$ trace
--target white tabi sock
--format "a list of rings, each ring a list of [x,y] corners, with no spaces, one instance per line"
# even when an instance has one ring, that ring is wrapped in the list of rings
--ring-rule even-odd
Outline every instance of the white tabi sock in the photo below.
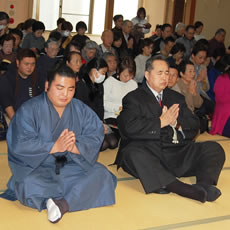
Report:
[[[59,208],[54,202],[52,198],[51,198],[47,201],[46,205],[48,212],[48,220],[52,222],[54,222],[58,220],[60,217],[61,219],[61,213]]]

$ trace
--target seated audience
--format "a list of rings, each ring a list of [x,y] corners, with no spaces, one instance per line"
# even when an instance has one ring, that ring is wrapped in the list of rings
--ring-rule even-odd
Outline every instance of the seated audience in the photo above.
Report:
[[[157,24],[155,28],[155,31],[154,31],[152,36],[150,37],[148,37],[154,41],[161,37],[161,29],[162,25]]]
[[[46,92],[39,96],[25,103],[17,112],[9,127],[7,139],[9,149],[8,153],[9,157],[9,164],[12,171],[12,176],[8,184],[8,190],[1,197],[13,200],[18,200],[24,205],[41,211],[47,208],[48,218],[51,223],[58,223],[66,212],[70,212],[111,205],[115,204],[115,197],[116,177],[111,173],[101,164],[97,162],[99,150],[104,137],[104,131],[102,123],[91,109],[80,101],[73,98],[75,91],[75,75],[69,67],[65,66],[61,66],[50,74],[46,86]]]
[[[196,42],[194,38],[195,29],[193,25],[189,25],[187,26],[186,27],[184,36],[177,39],[176,42],[177,43],[182,43],[185,47],[186,50],[184,56],[184,60],[190,59],[189,58],[191,55],[192,50]]]
[[[61,31],[62,37],[61,46],[64,50],[65,49],[72,39],[71,30],[72,32],[73,28],[72,24],[68,21],[64,21],[61,26],[61,30],[63,31]]]
[[[175,34],[174,32],[173,36],[175,40],[179,38],[184,36],[185,32],[185,28],[186,28],[185,24],[181,22],[178,22],[175,27]]]
[[[183,57],[185,52],[185,48],[183,44],[181,43],[175,43],[173,47],[171,48],[170,52],[171,56],[170,56],[166,59],[169,64],[170,65],[174,65],[178,68],[183,61]]]
[[[59,47],[59,51],[57,55],[55,56],[60,60],[62,60],[64,55],[64,53],[67,48],[65,49],[61,47],[62,35],[61,33],[55,30],[53,31],[49,34],[48,40],[56,40],[58,43]]]
[[[34,19],[30,18],[28,19],[23,23],[22,28],[23,37],[22,42],[26,35],[33,32],[32,27],[32,25],[37,21]]]
[[[8,32],[9,18],[9,16],[6,12],[0,11],[0,41],[2,37],[2,36]]]
[[[195,69],[194,64],[190,61],[186,61],[180,68],[180,78],[177,83],[178,88],[179,86],[180,91],[177,91],[180,93],[185,96],[185,101],[187,105],[188,108],[193,112],[196,110],[194,109],[198,109],[202,106],[203,100],[198,91],[198,88],[197,83],[195,79]]]
[[[153,57],[157,52],[159,52],[164,43],[163,42],[166,38],[172,36],[172,26],[170,24],[166,23],[161,26],[161,37],[158,37],[160,38],[154,40],[154,49],[152,53]]]
[[[41,92],[42,86],[37,74],[35,71],[36,57],[35,53],[29,49],[21,49],[17,54],[16,60],[16,64],[12,63],[9,67],[7,71],[0,79],[0,102],[9,119],[13,119],[12,118],[17,110],[24,102],[37,95]]]
[[[225,46],[224,42],[225,40],[226,32],[223,28],[219,28],[216,32],[214,37],[210,40],[209,41],[209,53],[211,57],[213,57],[215,53],[216,50],[224,50],[221,55],[222,56],[218,55],[219,59],[220,58],[226,54],[230,54],[230,49],[226,49]]]
[[[56,31],[60,33],[62,32],[62,28],[61,30],[62,25],[65,21],[65,19],[61,17],[60,16],[57,20],[57,28],[51,32]]]
[[[200,21],[196,21],[194,25],[195,29],[194,39],[197,41],[201,39],[202,39],[206,38],[201,34],[203,29],[203,25],[204,26],[202,22]]]
[[[114,36],[112,31],[110,30],[104,30],[101,36],[101,39],[103,43],[99,45],[99,55],[101,56],[104,54],[102,53],[110,52],[115,54],[115,51],[113,47],[112,48],[113,40],[113,36]]]
[[[9,34],[4,34],[1,39],[0,44],[2,47],[2,49],[0,51],[0,72],[2,73],[7,70],[8,65],[13,62],[14,62],[16,58],[16,54],[13,49],[14,47],[15,39],[13,35]]]
[[[90,61],[96,57],[100,56],[99,55],[99,47],[95,41],[90,40],[88,41],[87,41],[85,46],[83,48],[81,52],[82,54],[83,64],[87,64]]]
[[[215,100],[216,101],[215,108],[212,120],[211,130],[210,133],[214,135],[214,134],[218,134],[223,136],[230,137],[230,56],[226,54],[220,61],[221,69],[220,67],[221,73],[221,74],[217,79],[214,86]]]
[[[77,34],[73,36],[72,41],[74,41],[80,44],[80,49],[82,49],[85,45],[87,40],[91,40],[90,39],[89,37],[85,35],[85,33],[87,30],[87,25],[84,23],[86,22],[80,21],[76,24],[76,29],[75,27]]]
[[[106,73],[106,79],[111,76],[115,78],[118,78],[117,67],[118,65],[116,55],[115,55],[112,53],[108,52],[103,54],[103,58],[106,62],[108,66],[108,71]]]
[[[48,73],[48,72],[52,70],[52,69],[58,61],[60,59],[57,57],[59,50],[59,42],[53,39],[50,39],[46,41],[45,46],[45,53],[40,56],[37,60],[36,67],[37,72],[40,78],[42,89],[40,90],[44,91],[45,87],[45,83],[47,79]]]
[[[42,35],[45,30],[45,26],[44,26],[43,22],[37,21],[35,21],[32,26],[32,33],[28,33],[25,37],[22,42],[22,48],[28,48],[34,51],[35,53],[35,54],[39,55],[43,48],[44,48],[45,40],[43,36]]]
[[[209,115],[213,113],[215,104],[210,99],[207,94],[207,92],[209,89],[209,83],[207,73],[207,65],[206,67],[205,62],[207,55],[207,47],[202,45],[196,44],[193,49],[192,51],[192,55],[190,59],[194,64],[195,68],[196,76],[195,78],[197,82],[198,90],[199,93],[203,99],[203,103],[201,111],[204,111],[202,112],[203,116],[205,114]]]
[[[114,48],[118,63],[120,62],[121,49],[122,41],[122,35],[123,37],[122,33],[118,32],[112,32],[114,33],[114,37],[112,47]]]
[[[199,127],[199,120],[187,107],[183,96],[174,91],[167,88],[168,82],[168,75],[169,69],[166,61],[158,58],[150,58],[146,64],[146,70],[145,74],[146,82],[142,87],[135,90],[126,95],[123,99],[122,111],[118,117],[118,125],[121,136],[121,142],[115,163],[125,171],[140,180],[146,194],[157,193],[163,194],[171,192],[203,203],[207,201],[212,202],[216,200],[221,195],[221,191],[216,187],[225,159],[225,154],[221,145],[215,142],[205,142],[195,143],[193,140],[197,134]],[[190,184],[184,183],[178,179],[179,177],[195,176],[196,180],[195,184]]]
[[[113,32],[117,32],[122,33],[122,29],[123,19],[123,15],[115,15],[113,18],[114,23],[115,25],[112,29]]]
[[[120,57],[121,59],[127,56],[135,57],[135,51],[136,45],[134,37],[131,34],[131,32],[133,28],[133,23],[129,20],[124,20],[122,26],[122,43],[120,49]]]
[[[144,38],[145,34],[149,33],[150,32],[151,24],[149,23],[148,22],[146,18],[146,12],[145,8],[141,7],[137,10],[137,16],[135,17],[131,20],[133,24],[133,28],[132,35],[134,36],[136,44],[139,44],[139,40]]]
[[[135,76],[136,67],[135,63],[131,57],[123,58],[119,66],[119,78],[117,79],[113,77],[108,77],[110,78],[106,79],[103,85],[104,87],[104,119],[106,124],[113,125],[117,126],[117,122],[116,119],[119,113],[122,109],[122,100],[125,95],[134,90],[137,88],[137,83],[133,80],[134,74]]]
[[[140,53],[135,59],[136,69],[136,73],[134,79],[138,84],[139,85],[141,85],[143,81],[144,77],[145,67],[146,62],[151,56],[154,44],[154,43],[151,38],[146,38],[142,40],[141,39],[140,48]]]
[[[78,52],[74,51],[70,51],[65,58],[66,64],[68,66],[72,69],[74,73],[76,78],[76,82],[78,82],[81,77],[79,76],[80,74],[80,69],[82,65],[81,54]]]
[[[163,42],[163,45],[160,50],[160,51],[156,53],[157,56],[161,56],[161,57],[166,59],[167,58],[170,56],[170,52],[175,43],[175,41],[173,37],[171,36],[167,37]]]
[[[93,58],[87,65],[85,71],[84,69],[85,74],[83,76],[77,83],[76,88],[76,92],[75,97],[80,100],[86,104],[92,109],[93,109],[100,119],[102,122],[104,119],[104,110],[103,97],[104,93],[103,84],[102,84],[105,79],[105,75],[108,69],[108,66],[106,62],[103,58]],[[117,147],[117,140],[113,134],[112,135],[110,131],[106,125],[104,125],[104,127],[105,137],[101,147],[101,151],[103,151],[109,148],[113,149]]]
[[[145,8],[141,7],[140,7],[137,12],[137,16],[131,20],[133,24],[134,27],[137,24],[139,24],[140,27],[142,27],[141,33],[142,31],[143,35],[149,33],[150,31],[151,25],[146,19],[146,12]]]
[[[14,36],[15,40],[14,47],[14,51],[16,52],[20,49],[21,41],[22,43],[23,34],[21,30],[14,28],[16,29],[12,29],[10,30],[10,34],[12,34]]]

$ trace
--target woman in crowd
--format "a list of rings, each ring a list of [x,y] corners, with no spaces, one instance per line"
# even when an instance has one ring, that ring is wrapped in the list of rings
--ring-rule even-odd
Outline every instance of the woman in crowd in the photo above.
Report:
[[[99,48],[99,47],[95,41],[89,40],[85,42],[87,43],[86,44],[82,50],[83,65],[84,64],[86,64],[96,57],[98,56]]]
[[[195,32],[194,37],[196,41],[201,40],[199,39],[204,39],[205,37],[201,34],[203,29],[203,23],[200,21],[196,21],[194,25],[195,29]]]
[[[44,50],[45,41],[44,37],[42,35],[45,30],[45,26],[42,22],[38,21],[37,21],[32,24],[32,33],[28,33],[25,37],[22,43],[22,48],[27,48],[32,49],[38,56],[42,50],[43,48]]]
[[[180,90],[180,93],[184,95],[185,96],[185,100],[188,107],[192,112],[194,112],[196,108],[200,108],[203,102],[203,100],[200,95],[198,91],[197,83],[195,80],[195,70],[194,65],[191,61],[187,61],[181,65],[179,71],[180,77],[177,83],[178,86]]]
[[[80,53],[75,51],[72,51],[68,53],[66,57],[65,56],[67,66],[68,66],[72,69],[76,76],[76,82],[78,82],[80,78],[79,74],[81,66],[82,66],[82,62]]]
[[[71,31],[72,33],[73,28],[72,24],[68,21],[64,21],[61,26],[61,31],[62,29],[61,35],[62,33],[62,38],[61,47],[65,49],[70,42],[71,42],[72,38]]]
[[[80,79],[76,85],[76,98],[82,101],[95,111],[99,118],[103,121],[104,119],[104,113],[103,96],[104,92],[103,88],[103,84],[102,84],[105,78],[105,75],[108,69],[108,66],[105,60],[101,58],[94,58],[88,63],[86,68],[85,71],[86,71],[82,79]],[[110,129],[105,125],[104,124],[105,133],[105,137],[103,143],[101,147],[101,151],[103,151],[108,148],[112,149],[117,147],[118,143],[118,142],[114,134],[110,132]]]
[[[183,58],[185,51],[185,46],[181,43],[176,43],[172,48],[170,51],[171,56],[167,58],[167,63],[168,61],[169,65],[173,65],[174,67],[174,64],[177,68],[181,65],[179,64],[182,64]]]
[[[123,97],[131,91],[136,89],[137,88],[137,84],[132,78],[134,77],[136,69],[136,66],[134,60],[130,57],[128,57],[123,59],[122,60],[118,68],[119,72],[119,78],[117,79],[111,76],[112,77],[107,78],[105,82],[104,83],[104,115],[105,123],[111,126],[112,127],[116,128],[117,124],[117,120],[116,119],[119,113],[122,109],[122,101]],[[113,129],[113,130],[119,138],[119,135],[118,130]]]
[[[120,55],[121,51],[122,39],[122,33],[120,32],[115,31],[113,32],[114,36],[112,47],[114,48],[116,57],[117,57],[117,62],[120,63]]]
[[[230,137],[230,55],[228,55],[223,57],[220,61],[222,66],[222,73],[217,79],[214,86],[214,90],[216,103],[212,121],[212,124],[210,133],[214,135],[215,134],[224,135],[222,136]]]
[[[136,68],[136,73],[134,79],[139,85],[141,85],[144,78],[145,68],[146,61],[151,57],[152,52],[154,44],[152,40],[153,39],[148,38],[144,38],[146,39],[141,40],[140,47],[140,54],[135,58]]]
[[[137,16],[135,17],[131,20],[133,24],[134,28],[137,24],[139,28],[140,27],[141,27],[141,31],[139,31],[143,34],[143,38],[145,33],[146,34],[150,32],[151,25],[146,19],[146,12],[145,8],[141,7],[140,7],[137,12]]]

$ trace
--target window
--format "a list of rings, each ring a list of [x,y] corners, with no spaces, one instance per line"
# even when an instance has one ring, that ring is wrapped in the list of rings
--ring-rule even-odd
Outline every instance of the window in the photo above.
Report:
[[[84,21],[89,29],[90,11],[90,0],[63,0],[62,9],[62,13],[61,17],[65,18],[66,20],[71,22],[73,26],[73,32],[76,32],[75,27],[78,21]]]

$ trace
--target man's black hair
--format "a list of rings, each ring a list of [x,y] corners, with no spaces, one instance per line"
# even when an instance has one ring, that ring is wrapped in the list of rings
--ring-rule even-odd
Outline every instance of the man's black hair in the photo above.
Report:
[[[72,69],[65,64],[63,63],[58,63],[52,71],[48,72],[47,80],[48,82],[48,87],[50,87],[52,83],[55,79],[56,75],[58,75],[62,77],[72,78],[75,79],[76,77]]]

